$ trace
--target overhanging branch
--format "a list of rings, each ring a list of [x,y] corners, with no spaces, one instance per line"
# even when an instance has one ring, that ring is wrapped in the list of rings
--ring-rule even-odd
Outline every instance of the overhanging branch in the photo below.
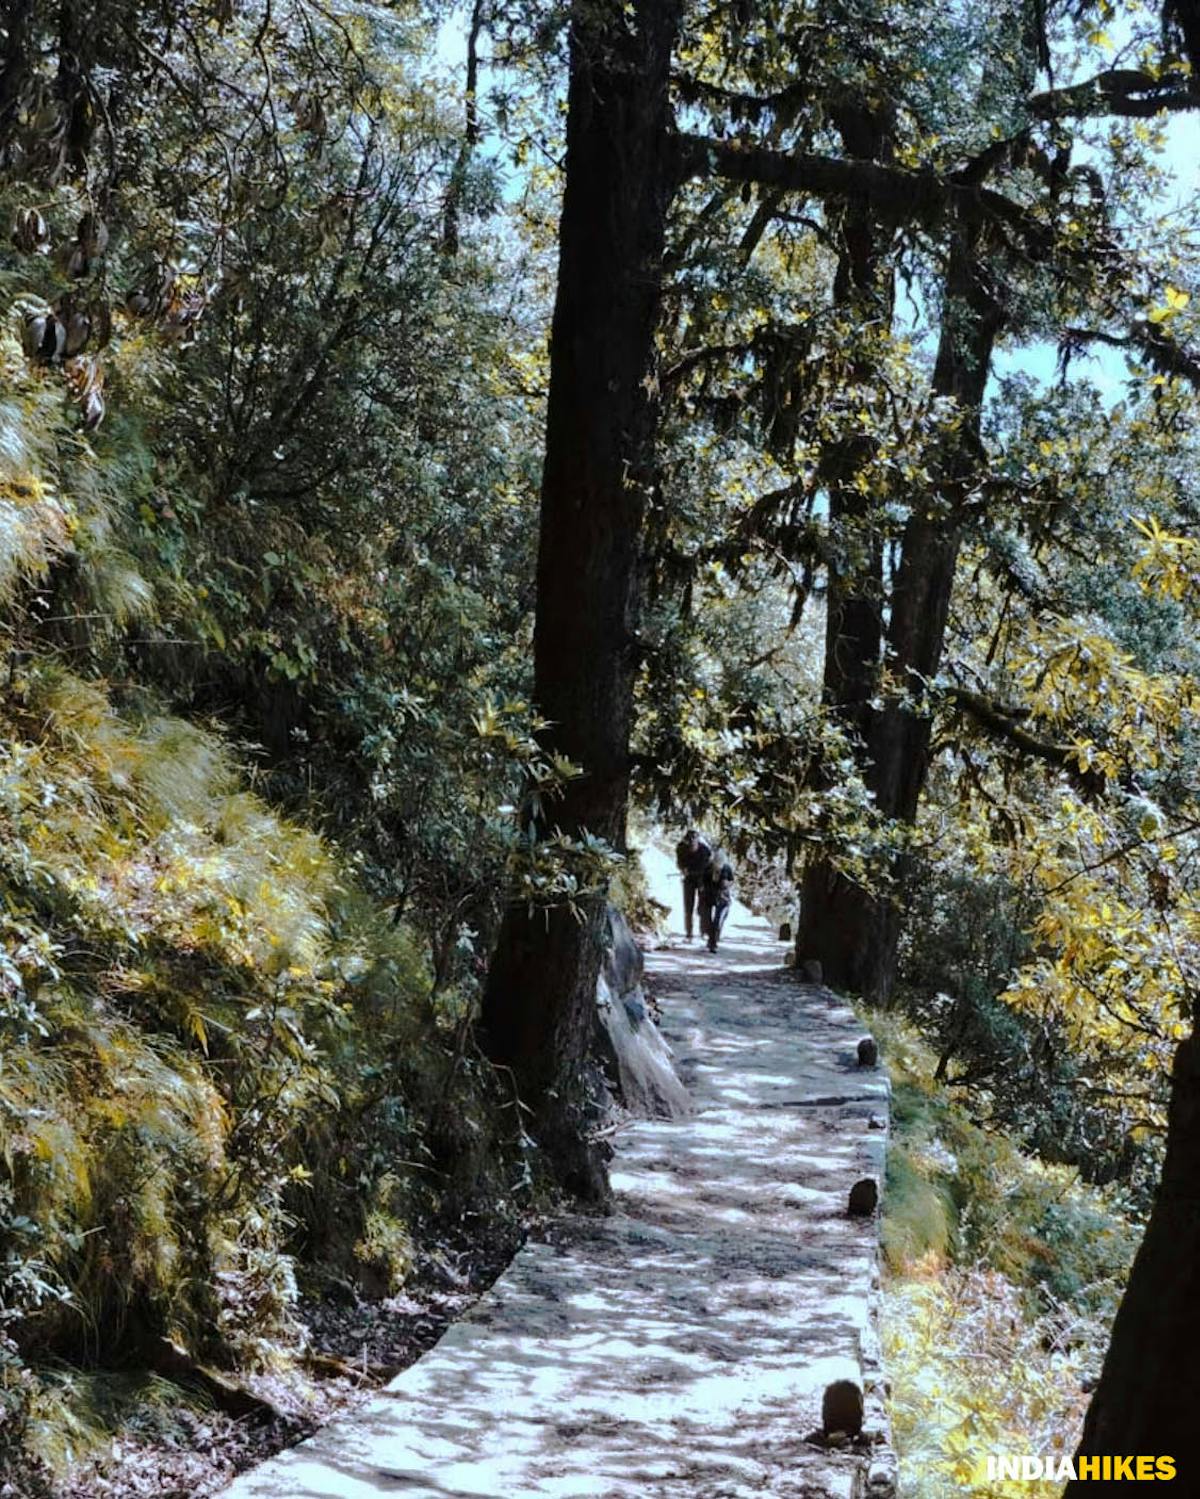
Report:
[[[679,179],[712,177],[815,197],[825,201],[851,202],[872,208],[884,222],[933,225],[959,212],[969,217],[991,217],[1016,234],[1026,252],[1044,256],[1054,250],[1054,229],[1004,194],[985,187],[962,173],[947,177],[930,170],[915,171],[867,160],[839,158],[808,153],[787,153],[683,133],[676,138],[677,168]]]
[[[947,183],[933,172],[914,172],[867,161],[848,160],[809,153],[790,154],[759,147],[746,146],[691,134],[681,134],[677,139],[679,178],[712,177],[810,195],[823,199],[861,202],[875,208],[881,215],[899,220],[936,220],[945,214],[953,198]]]
[[[1077,745],[1045,739],[1031,732],[983,694],[959,687],[951,687],[947,693],[948,700],[966,714],[980,727],[1025,755],[1065,771],[1084,794],[1091,797],[1104,793],[1106,781],[1102,772],[1081,767]]]
[[[1195,389],[1200,390],[1200,357],[1177,343],[1161,325],[1152,323],[1148,319],[1138,318],[1130,323],[1128,333],[1121,335],[1098,329],[1071,327],[1064,331],[1063,339],[1066,346],[1098,343],[1139,353],[1157,373],[1183,379]]]
[[[1179,74],[1157,77],[1140,69],[1113,69],[1071,86],[1049,90],[1031,97],[1028,102],[1030,113],[1036,118],[1050,120],[1072,117],[1088,117],[1108,114],[1136,118],[1149,118],[1165,111],[1172,112],[1200,108],[1200,91],[1190,85],[1190,81]]]

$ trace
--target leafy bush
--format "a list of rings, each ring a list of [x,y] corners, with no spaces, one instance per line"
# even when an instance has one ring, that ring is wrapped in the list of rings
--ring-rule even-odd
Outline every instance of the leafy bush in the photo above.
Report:
[[[951,1195],[945,1186],[930,1180],[920,1155],[897,1143],[889,1153],[886,1176],[887,1211],[881,1229],[881,1241],[886,1262],[893,1267],[904,1267],[931,1256],[935,1262],[944,1262],[949,1255],[957,1233],[957,1217]]]
[[[262,1364],[296,1342],[297,1265],[318,1256],[377,1291],[396,1287],[409,1268],[416,1223],[480,1195],[500,1159],[489,1072],[457,1054],[431,1000],[431,975],[410,934],[365,898],[327,845],[241,789],[229,752],[215,735],[173,719],[117,715],[101,690],[49,665],[31,664],[12,682],[1,716],[6,732],[0,767],[0,1225],[6,1255],[0,1268],[0,1386],[12,1433],[56,1401],[24,1373],[21,1362],[67,1351],[109,1368],[131,1357],[153,1365],[156,1345],[166,1337],[205,1358]]]
[[[917,1499],[954,1499],[966,1492],[988,1499],[1022,1493],[1050,1499],[1061,1491],[1061,1484],[987,1482],[981,1465],[988,1453],[1072,1454],[1086,1406],[1083,1381],[1091,1366],[1092,1350],[1079,1342],[1072,1319],[1056,1310],[1031,1317],[1018,1287],[997,1271],[958,1268],[915,1274],[889,1287],[885,1328],[885,1353],[893,1391],[891,1408],[895,1441],[900,1454],[903,1491]]]
[[[882,1236],[887,1272],[884,1325],[885,1357],[892,1385],[892,1412],[905,1492],[919,1499],[948,1499],[966,1489],[996,1499],[1018,1487],[986,1483],[975,1467],[989,1452],[1072,1453],[1091,1381],[1097,1376],[1112,1319],[1141,1233],[1119,1193],[1087,1186],[1073,1170],[1025,1155],[1012,1139],[967,1117],[956,1094],[935,1081],[936,1058],[895,1014],[871,1016],[893,1079],[893,1137],[889,1144]],[[1020,1485],[1021,1492],[1057,1493],[1055,1486]]]
[[[1014,974],[1032,957],[1030,931],[1039,907],[1031,893],[1002,878],[971,873],[952,858],[923,871],[921,880],[914,883],[903,951],[903,979],[894,1006],[917,1027],[936,1053],[935,1077],[948,1081],[976,1117],[985,1117],[1043,1160],[1076,1166],[1087,1180],[1100,1184],[1123,1180],[1146,1206],[1157,1169],[1156,1143],[1130,1127],[1134,1104],[1116,1106],[1095,1059],[1079,1049],[1047,1005],[1021,1011],[1005,998]]]

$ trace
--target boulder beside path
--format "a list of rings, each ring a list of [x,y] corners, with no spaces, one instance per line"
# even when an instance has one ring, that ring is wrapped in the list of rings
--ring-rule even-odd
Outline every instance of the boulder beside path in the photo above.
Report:
[[[650,1014],[643,985],[644,958],[622,913],[612,905],[608,907],[607,946],[604,963],[598,980],[596,1046],[613,1086],[617,1102],[632,1116],[640,1118],[683,1118],[692,1112],[691,1098],[675,1071],[670,1049]]]

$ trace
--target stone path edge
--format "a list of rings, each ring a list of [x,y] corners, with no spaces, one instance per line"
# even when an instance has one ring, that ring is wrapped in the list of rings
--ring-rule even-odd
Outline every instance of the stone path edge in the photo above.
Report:
[[[634,1124],[613,1165],[619,1212],[609,1220],[566,1216],[524,1247],[483,1298],[424,1356],[360,1408],[232,1483],[221,1499],[370,1499],[383,1494],[464,1499],[744,1499],[892,1499],[898,1493],[880,1345],[881,1282],[878,1209],[869,1222],[846,1220],[846,1194],[857,1176],[873,1175],[883,1193],[891,1092],[884,1067],[858,1069],[852,1058],[862,1024],[842,997],[781,970],[783,953],[759,920],[742,911],[741,929],[719,967],[692,951],[652,955],[651,969],[690,985],[695,1004],[675,1006],[663,1023],[682,1075],[699,1089],[694,1121]],[[721,1312],[690,1306],[704,1287],[686,1267],[722,1258],[738,1272],[741,1241],[767,1260],[749,1265],[740,1280],[767,1277],[790,1239],[800,1244],[811,1227],[826,1290],[837,1301],[840,1332],[823,1350],[802,1317],[775,1348],[748,1327],[744,1352]],[[863,1391],[872,1447],[820,1453],[803,1437],[836,1342]],[[758,1381],[765,1395],[709,1411],[694,1404],[699,1386],[720,1386],[722,1359],[734,1356],[738,1380]],[[705,1163],[726,1122],[747,1160],[768,1174],[724,1182]],[[646,1263],[676,1257],[647,1310],[628,1303],[642,1291],[636,1255]],[[626,1346],[609,1364],[587,1352],[593,1324]],[[780,1381],[812,1396],[786,1404],[791,1416],[774,1415]],[[766,1063],[738,1060],[760,1044],[763,1027],[774,1032]],[[793,1151],[788,1170],[771,1175],[774,1142]],[[789,1303],[786,1296],[759,1319],[773,1334]],[[721,1096],[731,1064],[735,1105],[727,1120]],[[682,1376],[671,1372],[680,1347],[696,1354]],[[699,998],[723,988],[725,1004],[705,1012]],[[625,1399],[621,1380],[641,1383],[636,1402]],[[587,1323],[593,1301],[606,1319]],[[774,1278],[786,1291],[786,1266]],[[495,1441],[480,1434],[490,1420]]]

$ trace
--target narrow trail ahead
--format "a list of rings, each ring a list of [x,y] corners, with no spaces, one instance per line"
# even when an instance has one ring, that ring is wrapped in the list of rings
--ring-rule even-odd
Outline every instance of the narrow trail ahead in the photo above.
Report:
[[[867,1434],[881,1429],[874,1312],[877,1277],[877,1222],[846,1216],[849,1189],[863,1175],[881,1176],[887,1115],[887,1079],[855,1066],[859,1022],[836,997],[781,970],[783,951],[763,922],[735,904],[719,955],[676,943],[649,955],[648,968],[680,1073],[693,1096],[697,1113],[681,1122],[637,1122],[619,1133],[612,1173],[618,1208],[612,1217],[560,1219],[549,1242],[529,1242],[487,1295],[433,1349],[362,1408],[234,1482],[223,1499],[362,1499],[390,1494],[412,1499],[585,1499],[856,1499],[891,1493],[892,1456],[884,1443],[830,1451],[812,1442],[826,1384],[842,1377],[867,1383]],[[681,930],[677,880],[667,858],[650,849],[644,856],[653,892],[673,905],[671,929]]]

